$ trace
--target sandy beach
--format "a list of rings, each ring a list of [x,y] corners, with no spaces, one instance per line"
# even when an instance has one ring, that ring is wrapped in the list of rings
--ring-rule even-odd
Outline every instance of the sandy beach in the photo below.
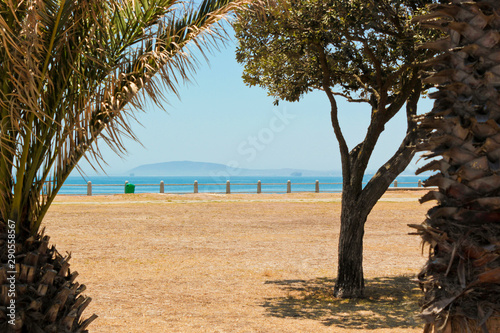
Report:
[[[421,332],[422,323],[416,317],[420,292],[413,280],[425,261],[419,237],[407,234],[412,231],[406,224],[422,222],[432,203],[421,205],[417,201],[425,192],[395,191],[386,193],[373,210],[366,224],[364,243],[364,270],[367,284],[365,300],[341,300],[331,297],[336,271],[337,247],[340,217],[340,195],[323,193],[261,194],[188,194],[182,195],[160,194],[138,194],[86,197],[58,196],[44,220],[45,231],[61,253],[72,252],[71,269],[79,272],[78,282],[87,286],[86,294],[93,298],[84,318],[94,313],[100,317],[90,325],[90,332],[100,333],[159,332]]]

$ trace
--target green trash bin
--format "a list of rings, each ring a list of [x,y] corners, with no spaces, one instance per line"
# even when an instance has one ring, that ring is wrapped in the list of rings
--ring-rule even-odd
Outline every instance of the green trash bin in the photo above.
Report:
[[[132,195],[135,191],[135,185],[133,184],[127,183],[125,186],[125,193],[127,194],[132,193]]]

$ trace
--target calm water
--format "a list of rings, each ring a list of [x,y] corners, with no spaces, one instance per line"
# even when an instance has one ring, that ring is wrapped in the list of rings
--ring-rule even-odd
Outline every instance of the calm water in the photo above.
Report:
[[[257,189],[257,181],[261,180],[263,193],[285,193],[287,189],[287,181],[291,180],[291,188],[292,192],[314,192],[316,179],[320,185],[320,192],[340,192],[342,187],[342,177],[295,177],[291,176],[283,177],[245,177],[239,176],[228,179],[219,177],[211,177],[207,176],[203,177],[138,177],[127,177],[123,176],[117,177],[99,176],[86,178],[78,177],[69,177],[60,191],[59,194],[78,195],[86,195],[87,191],[86,185],[88,180],[92,182],[92,192],[94,195],[101,194],[113,194],[124,193],[124,187],[125,181],[135,185],[135,193],[160,193],[160,181],[164,180],[165,188],[165,193],[193,193],[194,181],[198,180],[199,192],[212,193],[225,193],[226,189],[226,181],[230,180],[232,193],[256,193]],[[401,176],[397,178],[398,183],[398,187],[416,187],[419,179],[426,180],[419,176]],[[364,180],[368,181],[371,175],[367,175]]]

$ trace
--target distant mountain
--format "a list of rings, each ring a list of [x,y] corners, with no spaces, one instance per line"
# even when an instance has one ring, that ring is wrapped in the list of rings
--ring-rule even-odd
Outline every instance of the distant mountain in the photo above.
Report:
[[[334,171],[319,171],[295,169],[288,168],[280,169],[256,169],[234,168],[222,164],[201,162],[183,161],[168,162],[152,164],[147,164],[139,166],[128,172],[137,176],[300,176],[334,176]]]

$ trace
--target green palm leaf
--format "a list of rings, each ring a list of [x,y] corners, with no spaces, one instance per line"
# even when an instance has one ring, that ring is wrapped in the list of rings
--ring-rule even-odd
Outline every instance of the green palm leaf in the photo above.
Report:
[[[130,130],[129,121],[134,118],[131,110],[141,110],[147,98],[162,107],[166,90],[177,94],[176,86],[194,71],[196,62],[185,49],[190,45],[202,51],[216,45],[215,41],[224,36],[219,22],[241,2],[226,0],[221,1],[205,0],[196,8],[176,0],[115,0],[108,2],[89,0],[44,0],[17,4],[3,1],[0,6],[0,37],[3,47],[0,53],[1,78],[3,83],[0,90],[1,133],[0,188],[0,214],[3,221],[10,219],[20,221],[18,232],[36,234],[45,213],[64,181],[82,158],[94,158],[99,164],[100,154],[96,141],[99,137],[119,154],[125,151],[122,140],[123,135],[134,137]],[[45,187],[47,196],[40,196]]]

